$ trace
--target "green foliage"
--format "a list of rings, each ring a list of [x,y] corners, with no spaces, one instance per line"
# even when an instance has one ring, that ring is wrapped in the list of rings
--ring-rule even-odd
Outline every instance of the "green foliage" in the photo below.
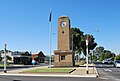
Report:
[[[0,57],[0,63],[2,61],[2,57]]]
[[[114,60],[115,54],[113,53],[109,50],[104,50],[104,47],[102,46],[100,46],[96,48],[94,52],[94,55],[96,55],[98,60],[103,61],[105,59],[112,58],[110,59]]]
[[[6,55],[7,60],[12,60],[12,58],[10,56]]]
[[[95,55],[93,55],[93,60],[96,61],[97,61],[97,56]]]
[[[78,28],[71,28],[70,31],[71,45],[71,50],[72,48],[72,40],[73,42],[73,50],[77,52],[77,53],[81,52],[80,44],[81,42],[81,37],[83,36],[83,32],[79,30],[81,29]]]
[[[120,60],[120,54],[114,57],[116,58],[113,60]]]
[[[102,55],[104,51],[104,47],[100,46],[96,48],[94,52],[94,55],[98,56],[97,57],[98,60]]]
[[[97,45],[97,44],[94,40],[96,39],[93,37],[94,36],[89,34],[84,36],[87,38],[88,35],[88,45],[89,50],[93,50]]]
[[[45,60],[49,60],[50,58],[50,56],[48,55],[46,55]]]
[[[114,60],[115,54],[114,53],[110,53],[112,52],[108,50],[104,50],[104,53],[101,55],[99,60],[102,61],[105,59],[112,58],[110,59]]]
[[[84,34],[83,39],[80,44],[81,47],[84,54],[85,56],[86,54],[86,39],[88,39],[88,47],[89,53],[91,49],[92,51],[97,45],[98,44],[94,41],[95,39],[92,35],[88,34],[89,35],[85,35]]]
[[[99,59],[101,61],[103,61],[105,59],[104,54],[102,54]]]
[[[40,56],[39,58],[38,56],[33,59],[38,62],[40,58]]]
[[[107,50],[105,50],[104,53],[104,57],[105,59],[113,57],[112,56],[111,51]]]
[[[71,49],[72,47],[72,37],[73,39],[73,49],[75,52],[80,54],[81,52],[85,53],[83,54],[86,55],[86,37],[88,37],[89,43],[88,48],[90,49],[88,50],[93,50],[97,45],[98,44],[94,41],[95,39],[93,36],[88,34],[89,35],[83,35],[83,34],[82,30],[81,32],[79,28],[71,28],[70,30],[71,44]]]

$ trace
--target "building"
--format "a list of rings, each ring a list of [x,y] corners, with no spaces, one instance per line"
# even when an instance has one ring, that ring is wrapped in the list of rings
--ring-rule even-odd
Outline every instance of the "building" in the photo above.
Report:
[[[17,64],[26,64],[24,65],[28,64],[32,64],[32,60],[34,60],[38,63],[44,63],[45,57],[46,57],[41,50],[39,53],[34,53],[32,54],[27,51],[25,52],[13,51],[15,52],[9,51],[7,51],[6,56],[10,57],[11,59],[12,60],[7,60],[8,63]],[[2,51],[1,49],[0,56],[1,58],[4,59],[5,54],[3,49]],[[1,60],[3,61],[5,60]]]
[[[42,51],[38,52],[40,53],[33,53],[32,56],[32,60],[34,60],[38,62],[39,63],[44,63],[45,59],[46,56],[44,55]]]
[[[14,51],[16,52],[12,52],[13,60],[13,64],[31,64],[32,58],[31,60],[31,55],[28,51],[24,52]]]

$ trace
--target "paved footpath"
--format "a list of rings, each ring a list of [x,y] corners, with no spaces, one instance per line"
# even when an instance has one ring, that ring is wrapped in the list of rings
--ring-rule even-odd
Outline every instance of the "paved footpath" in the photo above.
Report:
[[[49,67],[47,66],[41,66],[39,67],[35,67],[24,69],[15,70],[7,71],[7,73],[0,72],[0,75],[9,75],[13,76],[11,75],[18,76],[45,76],[58,77],[98,77],[98,75],[97,71],[95,67],[89,67],[89,71],[88,69],[89,73],[90,74],[86,74],[86,67],[85,66],[73,68],[75,69],[77,69],[69,74],[62,74],[56,73],[58,74],[54,73],[50,74],[52,73],[44,73],[46,74],[42,73],[33,73],[35,74],[31,73],[21,73],[24,71],[30,69],[28,70],[34,69],[46,67]]]

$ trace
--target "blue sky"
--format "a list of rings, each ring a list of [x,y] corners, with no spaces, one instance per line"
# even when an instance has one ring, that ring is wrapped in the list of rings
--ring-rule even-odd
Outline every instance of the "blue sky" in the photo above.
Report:
[[[49,39],[50,29],[48,20],[49,18],[50,6],[52,9],[52,29],[54,34],[52,37],[52,51],[56,50],[57,48],[57,26],[58,18],[63,15],[67,15],[70,18],[71,22],[71,27],[77,27],[86,34],[92,34],[95,38],[95,40],[98,44],[98,46],[104,46],[106,50],[110,50],[116,54],[120,54],[120,5],[120,0],[0,0],[0,49],[4,49],[4,45],[6,42],[8,50],[17,51],[28,51],[37,52],[42,51],[46,54],[49,54]],[[96,30],[100,30],[97,33]]]

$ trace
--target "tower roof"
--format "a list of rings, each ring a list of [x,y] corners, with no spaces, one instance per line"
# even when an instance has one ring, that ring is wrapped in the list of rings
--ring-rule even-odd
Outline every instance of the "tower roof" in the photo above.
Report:
[[[62,16],[58,17],[60,18],[68,18],[68,16],[64,15]]]

